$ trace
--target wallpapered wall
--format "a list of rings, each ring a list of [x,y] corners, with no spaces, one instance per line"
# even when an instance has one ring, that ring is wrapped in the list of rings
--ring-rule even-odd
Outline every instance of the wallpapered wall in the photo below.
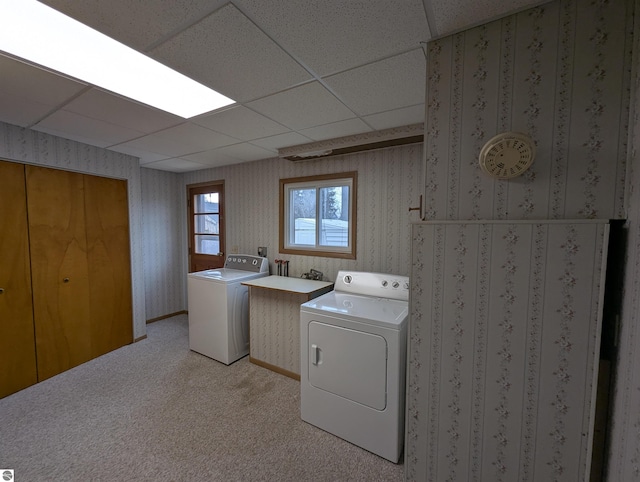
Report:
[[[144,268],[146,315],[148,320],[172,314],[186,309],[186,301],[183,294],[184,285],[183,280],[186,270],[182,263],[183,256],[186,249],[186,242],[183,238],[181,228],[184,217],[180,207],[186,195],[185,191],[181,188],[180,175],[175,173],[141,168],[141,192],[143,204],[142,221],[142,232],[144,247],[143,264]]]
[[[627,15],[628,1],[563,0],[554,2],[430,43],[428,50],[427,110],[426,127],[427,141],[426,200],[428,219],[524,219],[619,218],[624,216],[624,191],[628,114],[632,15]],[[477,165],[478,152],[487,140],[503,131],[519,131],[529,134],[536,142],[537,154],[532,168],[521,177],[508,182],[496,182],[481,173]]]
[[[365,152],[320,160],[294,163],[286,160],[274,159],[187,173],[182,177],[185,185],[216,179],[225,179],[227,250],[237,246],[239,251],[257,255],[257,246],[267,246],[272,273],[276,272],[273,260],[279,258],[290,259],[289,276],[298,276],[312,268],[322,271],[329,280],[334,280],[338,270],[343,268],[409,275],[409,221],[418,219],[418,214],[409,214],[408,207],[418,205],[421,174],[422,144]],[[301,256],[280,255],[278,250],[279,179],[348,171],[358,171],[357,230],[357,260]]]
[[[141,213],[140,170],[138,159],[130,156],[46,134],[0,122],[0,158],[31,164],[45,165],[50,167],[127,180],[128,192],[130,227],[131,260],[133,300],[134,338],[138,338],[146,334],[145,302],[144,298],[145,282],[143,273],[142,252],[143,243],[140,220]]]
[[[589,423],[592,415],[598,347],[604,273],[602,269],[608,228],[606,220],[585,220],[566,222],[550,220],[531,222],[501,221],[417,223],[413,225],[411,313],[408,354],[407,426],[405,472],[407,481],[558,481],[587,481],[592,430]]]
[[[632,69],[638,66],[638,28],[634,31],[634,0],[560,0],[429,43],[428,62],[426,134],[426,201],[428,217],[432,219],[531,219],[628,218],[629,246],[619,352],[618,382],[616,390],[609,464],[609,480],[640,480],[640,377],[636,368],[640,362],[638,346],[638,314],[640,310],[640,199],[638,195],[640,161],[636,150],[628,147]],[[496,134],[508,130],[520,131],[531,135],[536,142],[537,156],[533,166],[524,176],[508,182],[494,181],[484,176],[477,167],[477,155],[483,143]],[[635,145],[640,141],[640,122],[635,115],[632,134]],[[637,80],[634,90],[636,97],[640,92]]]
[[[334,280],[339,269],[387,272],[408,275],[410,259],[409,252],[410,241],[409,222],[418,220],[418,212],[408,212],[409,206],[418,206],[422,168],[422,143],[313,161],[294,163],[286,160],[272,159],[191,172],[179,175],[142,168],[143,222],[145,245],[145,278],[147,282],[147,319],[186,309],[186,274],[188,270],[187,253],[186,185],[223,179],[225,183],[226,246],[228,252],[257,254],[257,246],[267,246],[271,273],[276,274],[275,258],[290,259],[289,276],[298,277],[312,268],[322,271],[328,280]],[[358,170],[357,239],[357,260],[351,260],[317,257],[281,255],[278,251],[279,179],[347,171]],[[176,175],[180,180],[179,185],[175,183]]]

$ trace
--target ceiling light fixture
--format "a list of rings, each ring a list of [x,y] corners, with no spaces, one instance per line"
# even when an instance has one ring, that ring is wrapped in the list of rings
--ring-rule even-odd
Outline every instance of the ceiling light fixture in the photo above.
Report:
[[[101,33],[35,0],[0,0],[0,16],[2,23],[0,30],[0,51],[34,64],[74,78],[123,96],[182,117],[188,118],[232,104],[234,101]]]

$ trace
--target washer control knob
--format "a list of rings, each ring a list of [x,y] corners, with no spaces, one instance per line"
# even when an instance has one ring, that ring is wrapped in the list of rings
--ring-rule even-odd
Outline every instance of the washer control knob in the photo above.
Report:
[[[345,283],[346,284],[350,284],[352,281],[352,277],[351,275],[347,275],[345,276],[344,276],[343,280]]]
[[[382,282],[382,286],[385,287],[389,286],[388,285],[388,281],[387,280],[383,280]]]
[[[257,266],[258,262],[255,258],[252,262],[253,265],[256,266]]]
[[[409,288],[409,282],[405,282],[403,288],[408,290]]]
[[[398,288],[399,286],[400,285],[398,281],[394,281],[392,284],[393,289],[394,288]]]

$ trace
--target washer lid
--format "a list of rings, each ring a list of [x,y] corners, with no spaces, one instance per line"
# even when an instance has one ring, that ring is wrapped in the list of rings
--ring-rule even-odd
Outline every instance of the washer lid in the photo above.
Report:
[[[408,316],[408,302],[406,301],[344,293],[333,290],[301,305],[301,312],[320,314],[337,317],[390,328],[399,329],[405,322]]]
[[[223,268],[217,268],[197,272],[189,273],[189,277],[215,282],[227,283],[243,281],[254,278],[266,276],[268,273],[264,272],[258,273],[242,270]]]

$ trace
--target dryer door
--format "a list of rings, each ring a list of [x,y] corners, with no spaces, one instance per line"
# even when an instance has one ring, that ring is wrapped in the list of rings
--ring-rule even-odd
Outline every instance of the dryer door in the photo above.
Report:
[[[381,336],[313,321],[309,325],[308,350],[309,354],[308,369],[309,383],[315,387],[377,410],[384,410],[386,406],[387,352],[387,341]]]

